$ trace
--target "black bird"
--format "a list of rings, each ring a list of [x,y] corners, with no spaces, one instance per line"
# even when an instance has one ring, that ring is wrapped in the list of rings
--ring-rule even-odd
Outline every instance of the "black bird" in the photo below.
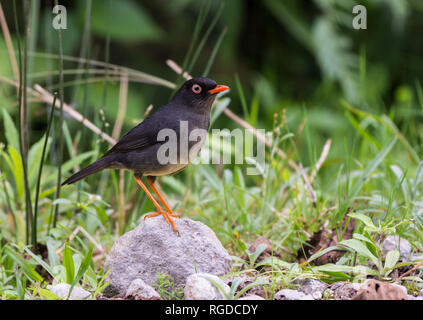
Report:
[[[214,80],[202,77],[187,80],[176,93],[171,101],[148,116],[139,124],[124,135],[104,156],[68,178],[62,185],[71,184],[104,169],[126,169],[134,172],[135,179],[151,200],[158,211],[145,217],[153,217],[162,214],[168,223],[172,225],[174,231],[178,232],[171,217],[180,217],[174,214],[154,184],[156,176],[170,175],[183,170],[198,152],[204,142],[205,136],[200,132],[207,133],[210,123],[210,112],[217,93],[230,89],[223,85],[217,85]],[[143,176],[147,176],[147,183],[156,194],[166,210],[160,206],[141,179]],[[197,139],[191,139],[192,132]]]

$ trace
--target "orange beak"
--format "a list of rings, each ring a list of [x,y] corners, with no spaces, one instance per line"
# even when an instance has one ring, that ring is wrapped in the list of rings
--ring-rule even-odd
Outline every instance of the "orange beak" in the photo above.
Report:
[[[217,93],[225,91],[229,89],[229,87],[224,85],[217,85],[215,88],[208,91],[211,94],[217,94]]]

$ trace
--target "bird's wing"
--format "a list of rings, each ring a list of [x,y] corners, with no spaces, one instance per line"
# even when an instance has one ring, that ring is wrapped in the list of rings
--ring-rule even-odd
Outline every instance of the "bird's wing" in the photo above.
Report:
[[[151,114],[147,117],[139,124],[124,135],[119,140],[105,155],[116,153],[124,153],[134,151],[139,151],[146,148],[158,143],[164,143],[161,141],[157,141],[157,135],[161,127],[165,125],[161,120],[159,114],[155,112]]]

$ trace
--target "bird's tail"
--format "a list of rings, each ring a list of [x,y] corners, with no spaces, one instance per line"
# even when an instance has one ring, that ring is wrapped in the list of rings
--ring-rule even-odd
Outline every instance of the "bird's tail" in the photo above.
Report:
[[[62,186],[67,184],[71,184],[80,180],[90,175],[98,172],[104,169],[108,166],[110,162],[108,157],[103,157],[74,174],[62,183]]]

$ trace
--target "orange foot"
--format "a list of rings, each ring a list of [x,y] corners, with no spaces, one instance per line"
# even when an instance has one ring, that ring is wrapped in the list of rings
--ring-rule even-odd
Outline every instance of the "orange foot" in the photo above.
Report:
[[[167,224],[171,224],[174,231],[175,232],[179,235],[179,231],[177,230],[173,221],[172,217],[179,218],[179,215],[173,213],[169,213],[163,210],[161,211],[156,212],[146,215],[144,218],[144,220],[148,218],[151,218],[160,215],[162,215],[165,219],[167,223]]]

